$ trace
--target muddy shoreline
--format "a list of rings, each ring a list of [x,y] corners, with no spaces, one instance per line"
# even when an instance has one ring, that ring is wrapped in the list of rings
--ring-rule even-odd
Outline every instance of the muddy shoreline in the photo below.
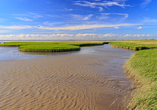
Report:
[[[32,110],[30,109],[39,110],[47,109],[58,110],[70,110],[68,109],[77,110],[119,110],[123,107],[122,103],[126,97],[127,99],[131,92],[130,87],[131,87],[131,83],[128,78],[124,75],[122,66],[125,64],[125,60],[129,58],[134,52],[129,50],[119,49],[112,48],[110,45],[103,45],[105,46],[88,47],[94,49],[91,51],[87,51],[86,49],[79,53],[62,55],[58,56],[49,56],[41,58],[21,60],[4,61],[0,61],[0,83],[1,81],[0,90],[0,97],[1,95],[0,104],[0,109],[5,109],[12,110],[19,109],[24,110],[22,109]]]

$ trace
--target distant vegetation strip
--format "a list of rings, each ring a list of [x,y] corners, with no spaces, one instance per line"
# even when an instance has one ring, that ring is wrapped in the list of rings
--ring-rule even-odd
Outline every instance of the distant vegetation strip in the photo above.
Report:
[[[136,41],[138,42],[111,42],[109,43],[113,46],[111,47],[121,48],[133,50],[138,50],[151,49],[157,48],[157,43],[156,45],[153,41],[151,45],[151,43],[147,44],[149,42],[146,42],[142,41],[144,42],[140,41],[142,42]]]
[[[95,41],[64,41],[60,42],[5,42],[4,44],[0,44],[0,46],[7,46],[18,47],[20,51],[33,52],[57,52],[72,51],[80,50],[80,47],[83,46],[87,46],[102,45],[106,43],[107,43],[109,42]]]
[[[113,47],[123,48],[133,50],[141,50],[137,52],[127,61],[127,62],[124,67],[125,71],[128,73],[129,77],[133,79],[133,80],[137,86],[137,88],[132,98],[127,107],[127,109],[132,110],[157,110],[157,41],[155,40],[142,40],[140,41],[124,41],[110,42],[110,45],[111,43]],[[148,50],[143,50],[146,49]]]

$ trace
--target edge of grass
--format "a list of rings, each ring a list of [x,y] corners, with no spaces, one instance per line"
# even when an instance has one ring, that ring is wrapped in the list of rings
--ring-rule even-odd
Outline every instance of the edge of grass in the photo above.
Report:
[[[0,44],[0,46],[15,47],[19,47],[17,48],[21,51],[28,52],[59,52],[72,51],[76,51],[80,50],[80,47],[87,46],[95,46],[99,45],[108,44],[108,42],[98,41],[62,41],[60,42],[5,42],[4,44]]]
[[[151,41],[147,41],[148,45],[147,43],[146,45],[144,41],[140,41],[136,42],[113,42],[109,43],[112,44],[112,47],[116,47],[121,48],[132,50],[140,50],[133,55],[131,57],[126,63],[124,66],[124,70],[127,74],[129,78],[133,81],[137,88],[137,89],[134,90],[131,96],[131,100],[129,100],[128,104],[127,104],[125,109],[128,110],[157,110],[157,69],[157,46],[155,43],[151,43]]]
[[[128,42],[110,42],[109,44],[113,45],[112,46],[112,47],[119,48],[127,49],[136,51],[140,50],[149,49],[153,49],[157,48],[157,44],[148,44],[150,45],[146,44],[142,44],[134,42],[133,43],[131,42],[132,43]]]

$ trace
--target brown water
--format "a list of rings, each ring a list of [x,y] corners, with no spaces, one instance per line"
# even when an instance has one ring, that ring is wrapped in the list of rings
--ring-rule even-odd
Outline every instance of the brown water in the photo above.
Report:
[[[131,84],[127,77],[124,75],[122,67],[124,64],[126,59],[128,59],[133,52],[128,50],[113,48],[109,45],[103,45],[105,46],[85,47],[80,51],[76,53],[57,56],[51,56],[33,59],[21,60],[4,61],[0,61],[0,109],[3,110],[121,110],[124,98],[128,96],[131,92],[130,88]]]

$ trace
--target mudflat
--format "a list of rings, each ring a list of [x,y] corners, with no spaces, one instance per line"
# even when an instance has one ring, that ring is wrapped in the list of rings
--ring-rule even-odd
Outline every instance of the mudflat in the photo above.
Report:
[[[120,110],[124,103],[124,99],[128,98],[131,92],[130,88],[131,84],[127,77],[124,75],[122,67],[126,60],[133,52],[128,50],[120,49],[112,49],[108,44],[107,47],[101,46],[94,47],[92,52],[88,54],[80,53],[82,54],[71,54],[56,56],[52,56],[40,58],[32,59],[20,60],[4,61],[0,61],[0,109],[13,110],[50,110]]]

